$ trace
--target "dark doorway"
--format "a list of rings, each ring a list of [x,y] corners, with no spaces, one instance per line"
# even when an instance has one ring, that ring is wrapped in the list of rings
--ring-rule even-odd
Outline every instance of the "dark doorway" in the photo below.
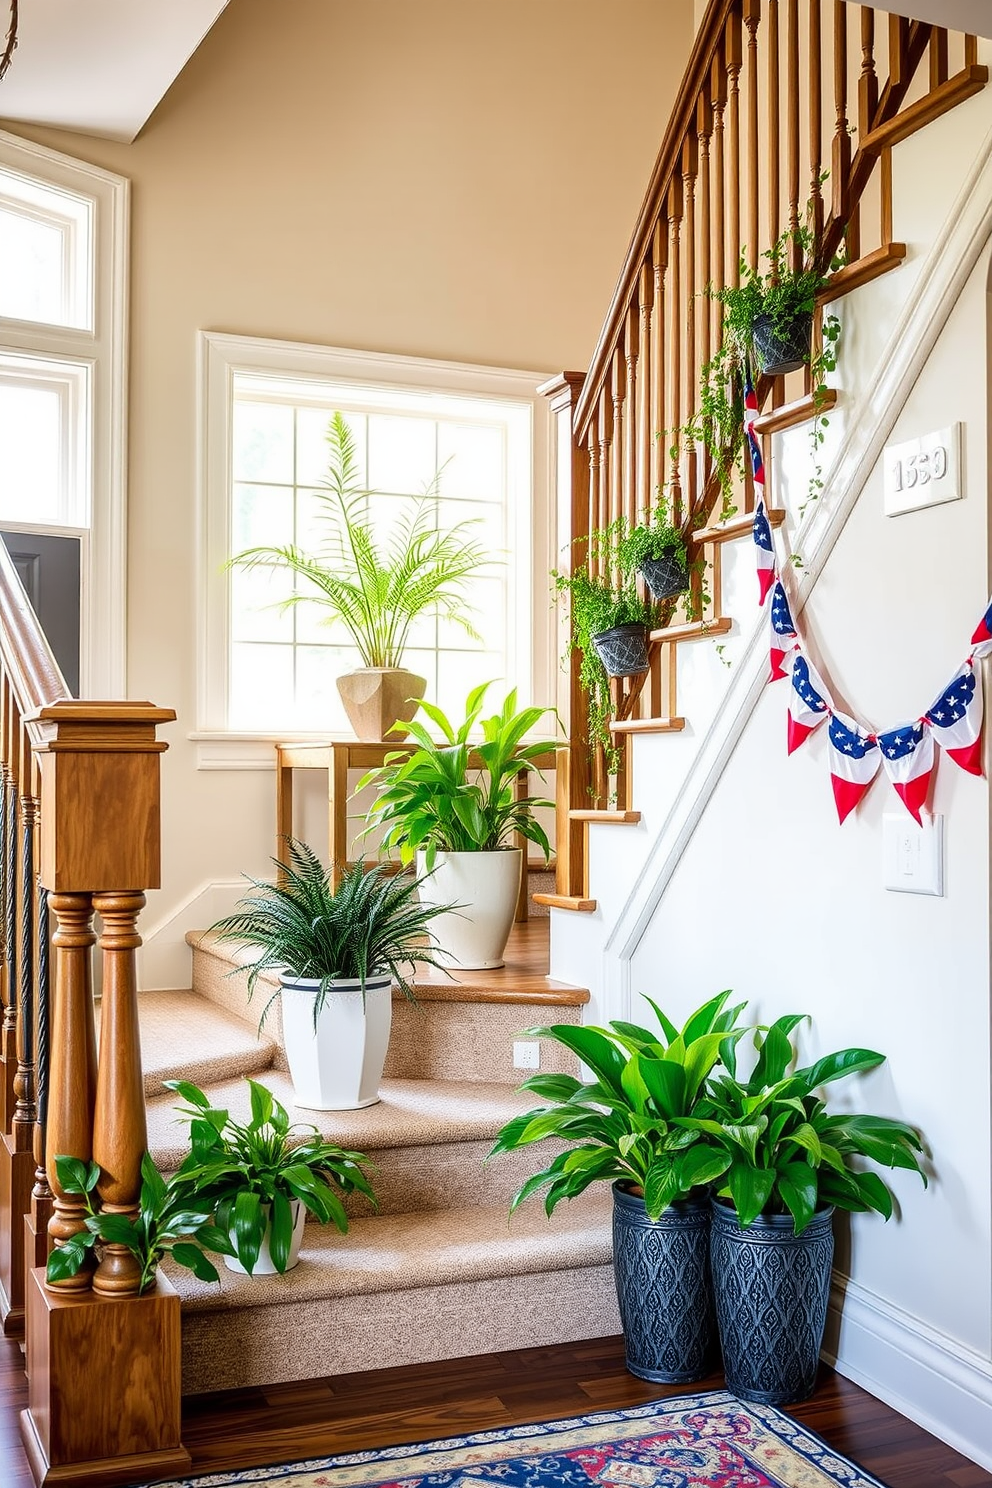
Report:
[[[0,530],[0,534],[60,668],[70,693],[75,697],[79,691],[80,609],[80,541],[77,537]]]

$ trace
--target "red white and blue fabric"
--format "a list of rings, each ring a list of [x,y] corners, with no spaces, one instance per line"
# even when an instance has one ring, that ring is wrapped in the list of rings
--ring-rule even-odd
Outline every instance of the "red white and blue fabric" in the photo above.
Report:
[[[971,638],[973,647],[973,654],[976,658],[983,657],[992,653],[992,599]]]
[[[927,722],[921,720],[877,735],[884,768],[898,795],[917,822],[922,826],[921,811],[927,799],[936,761],[933,735]]]
[[[955,676],[928,711],[926,717],[936,742],[960,767],[971,774],[982,775],[982,749],[983,693],[980,671],[969,658],[959,669]]]
[[[840,824],[844,823],[848,815],[856,808],[874,780],[882,763],[882,758],[876,737],[854,720],[835,711],[831,716],[828,731],[831,782]]]
[[[797,651],[792,666],[788,714],[788,754],[793,753],[826,718],[830,710],[830,702],[824,685],[816,670],[801,651]]]
[[[749,380],[745,386],[744,407],[744,422],[754,481],[756,500],[752,528],[759,588],[759,604],[763,606],[776,577],[776,566],[771,531],[767,518],[764,496],[765,478],[763,458],[760,441],[754,432],[753,425],[758,413],[757,397]]]
[[[770,681],[787,677],[799,642],[785,590],[780,580],[776,580],[772,590],[772,601],[770,613]]]

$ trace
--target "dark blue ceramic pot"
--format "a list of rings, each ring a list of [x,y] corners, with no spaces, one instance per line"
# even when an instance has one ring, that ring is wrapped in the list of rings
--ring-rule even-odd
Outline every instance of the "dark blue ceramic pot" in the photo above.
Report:
[[[713,1200],[711,1255],[714,1292],[727,1389],[743,1400],[780,1405],[806,1400],[813,1391],[825,1325],[833,1254],[832,1207],[817,1212],[808,1227],[796,1237],[792,1215],[763,1215],[743,1229],[732,1206]]]
[[[638,1378],[660,1383],[680,1383],[698,1380],[717,1367],[718,1355],[709,1262],[710,1211],[708,1202],[676,1203],[655,1221],[647,1217],[644,1201],[615,1184],[613,1226],[615,1279],[624,1334],[627,1369]]]

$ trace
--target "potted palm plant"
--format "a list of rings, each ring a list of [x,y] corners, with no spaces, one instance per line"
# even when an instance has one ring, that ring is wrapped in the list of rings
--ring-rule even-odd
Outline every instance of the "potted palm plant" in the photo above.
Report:
[[[832,1218],[835,1207],[850,1211],[877,1211],[887,1220],[892,1214],[892,1192],[876,1173],[854,1168],[863,1159],[925,1175],[921,1162],[922,1143],[914,1128],[900,1121],[878,1116],[830,1112],[816,1091],[844,1076],[878,1067],[885,1056],[864,1048],[847,1048],[787,1074],[796,1054],[790,1035],[803,1016],[790,1014],[754,1035],[758,1058],[748,1078],[738,1077],[734,1045],[724,1051],[725,1072],[711,1079],[705,1101],[682,1125],[717,1144],[729,1160],[718,1180],[713,1206],[712,1263],[717,1314],[727,1387],[741,1399],[784,1405],[806,1399],[813,1390],[826,1316],[833,1249]]]
[[[588,1084],[566,1074],[534,1075],[522,1085],[546,1104],[512,1119],[500,1132],[491,1156],[545,1141],[567,1144],[545,1168],[528,1178],[512,1199],[511,1212],[532,1194],[544,1191],[546,1212],[600,1180],[612,1183],[614,1203],[614,1266],[628,1369],[640,1378],[669,1384],[701,1379],[716,1362],[716,1333],[709,1263],[710,1210],[707,1187],[730,1168],[731,1155],[702,1128],[690,1130],[680,1123],[698,1109],[710,1070],[727,1057],[746,1030],[735,1025],[744,1005],[727,1008],[730,992],[722,992],[692,1014],[680,1031],[652,1001],[659,1031],[620,1021],[603,1027],[561,1025],[529,1031],[536,1036],[552,1038],[576,1054],[594,1075]]]
[[[260,1027],[275,997],[280,999],[284,1042],[298,1105],[317,1110],[355,1109],[376,1103],[390,1032],[393,982],[412,998],[406,970],[415,964],[439,966],[432,922],[449,906],[418,902],[418,883],[410,875],[392,876],[385,865],[352,865],[335,891],[327,871],[308,844],[288,838],[289,864],[276,863],[281,878],[274,883],[249,878],[253,892],[240,901],[234,912],[211,927],[219,940],[260,952],[246,969],[249,1000],[264,972],[277,971],[280,985],[261,1013]]]
[[[432,904],[442,960],[466,970],[501,967],[518,897],[523,869],[523,850],[512,841],[515,836],[536,844],[548,859],[551,844],[534,812],[554,805],[549,799],[515,794],[515,781],[522,770],[537,769],[550,745],[524,741],[550,709],[531,706],[518,710],[516,689],[509,691],[497,713],[482,719],[487,682],[468,694],[464,718],[457,726],[435,705],[422,700],[418,708],[442,733],[438,742],[416,718],[408,727],[416,748],[388,755],[383,765],[366,774],[357,787],[374,786],[378,795],[367,816],[364,835],[382,829],[382,850],[398,849],[403,864],[417,860],[421,902]],[[471,742],[476,726],[482,730],[482,741]]]
[[[337,678],[337,686],[353,729],[360,740],[381,741],[396,723],[411,718],[427,682],[401,665],[411,626],[420,616],[433,612],[460,625],[477,640],[469,619],[468,582],[491,558],[471,535],[467,520],[447,529],[437,526],[438,475],[422,496],[412,499],[384,542],[377,536],[369,511],[369,499],[376,494],[362,485],[352,434],[342,413],[334,412],[326,434],[330,459],[323,491],[318,492],[317,524],[324,536],[316,553],[295,545],[254,547],[234,555],[229,564],[245,568],[276,568],[292,575],[298,587],[283,605],[313,604],[323,609],[328,622],[341,621],[359,650],[363,667]]]
[[[366,1156],[324,1141],[315,1127],[291,1126],[287,1111],[266,1087],[250,1079],[250,1115],[244,1123],[236,1120],[228,1110],[213,1108],[204,1092],[190,1081],[165,1082],[188,1103],[178,1110],[189,1120],[191,1151],[174,1177],[180,1191],[187,1190],[201,1208],[205,1202],[215,1216],[214,1223],[229,1244],[224,1263],[233,1271],[264,1274],[283,1273],[297,1264],[307,1214],[323,1223],[333,1222],[341,1233],[347,1233],[348,1220],[340,1195],[359,1191],[375,1205],[375,1198],[363,1167],[370,1163]]]

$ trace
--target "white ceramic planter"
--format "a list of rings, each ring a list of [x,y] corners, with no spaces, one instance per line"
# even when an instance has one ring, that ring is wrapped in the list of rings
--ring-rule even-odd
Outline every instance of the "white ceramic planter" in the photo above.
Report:
[[[291,1206],[294,1216],[294,1225],[286,1271],[290,1270],[298,1264],[306,1217],[306,1209],[300,1200],[291,1200]],[[252,1275],[267,1275],[278,1274],[272,1259],[269,1245],[270,1231],[270,1224],[267,1224],[257,1260]],[[246,1269],[236,1257],[223,1256],[225,1265],[230,1271],[246,1275]]]
[[[488,852],[437,852],[433,870],[419,891],[421,903],[458,904],[460,909],[438,916],[431,924],[439,943],[438,960],[460,970],[499,968],[504,964],[503,955],[514,917],[519,891],[523,862],[523,851],[517,847]],[[417,876],[426,874],[425,854],[417,853]]]
[[[280,977],[283,1038],[297,1105],[316,1110],[347,1110],[376,1104],[390,1034],[392,1001],[390,976],[368,978],[363,999],[360,982],[352,980],[333,983],[314,1028],[313,1007],[320,980]]]

